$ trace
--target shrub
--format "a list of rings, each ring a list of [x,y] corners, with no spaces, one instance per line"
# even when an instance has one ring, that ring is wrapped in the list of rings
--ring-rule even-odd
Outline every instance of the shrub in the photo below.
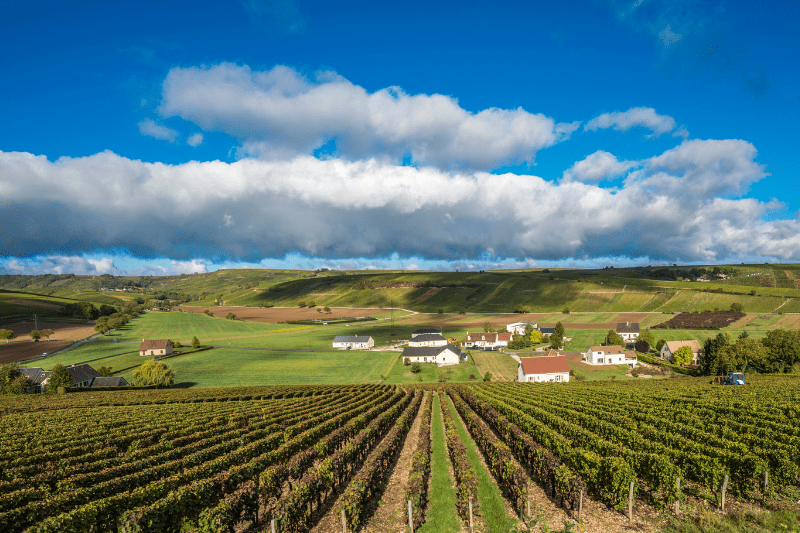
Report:
[[[133,374],[134,386],[156,386],[160,387],[173,385],[174,381],[174,373],[168,365],[160,361],[148,360],[143,363]]]
[[[483,380],[485,382],[490,382],[492,378],[492,373],[487,371],[484,375]]]
[[[420,372],[421,372],[421,364],[417,362],[411,364],[411,372],[416,374]]]
[[[200,342],[199,340],[195,335],[192,339],[191,344],[193,348],[199,348],[200,346]]]
[[[406,366],[410,366],[411,364],[410,359],[406,357],[406,358],[403,359],[403,364]]]
[[[570,312],[569,308],[565,307],[562,311],[563,314],[570,314]]]
[[[231,312],[226,316],[226,319],[231,320],[235,320],[237,317],[237,315]]]

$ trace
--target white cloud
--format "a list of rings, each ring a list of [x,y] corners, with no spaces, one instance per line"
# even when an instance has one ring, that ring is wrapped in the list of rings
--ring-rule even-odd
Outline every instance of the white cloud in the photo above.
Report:
[[[577,162],[569,169],[565,171],[562,178],[564,182],[575,181],[590,182],[599,182],[606,179],[617,177],[636,165],[634,162],[620,161],[612,154],[601,150],[600,150],[588,156],[583,160]]]
[[[199,145],[203,142],[204,138],[203,134],[201,133],[196,133],[192,135],[187,139],[187,144],[188,144],[193,147],[195,147]]]
[[[659,136],[674,129],[676,125],[675,121],[672,117],[657,114],[653,108],[636,107],[623,112],[615,112],[602,114],[588,122],[584,127],[584,131],[593,131],[599,129],[613,128],[620,131],[626,131],[631,128],[636,127],[644,127],[651,130],[654,136]]]
[[[681,39],[682,35],[676,33],[672,31],[670,23],[664,29],[660,31],[658,35],[665,47],[668,48],[672,45],[676,43]]]
[[[174,142],[178,135],[177,131],[159,124],[151,119],[146,119],[138,124],[139,129],[141,134],[165,141]]]
[[[532,114],[520,108],[509,110],[490,108],[473,114],[460,107],[454,98],[442,95],[409,95],[394,86],[371,93],[332,72],[317,72],[314,81],[283,65],[267,71],[252,71],[249,67],[225,63],[209,67],[172,68],[164,82],[160,111],[165,117],[177,116],[194,123],[204,130],[224,132],[242,141],[240,154],[271,158],[291,158],[299,154],[307,154],[334,139],[338,153],[350,159],[387,158],[395,163],[410,153],[414,162],[444,169],[491,169],[506,165],[533,161],[537,151],[566,139],[578,127],[578,123],[559,123],[541,114]]]
[[[355,162],[300,156],[284,161],[241,160],[230,164],[218,161],[169,165],[136,161],[107,152],[81,158],[63,158],[53,161],[26,153],[0,153],[0,217],[5,221],[0,256],[21,257],[71,249],[75,255],[99,249],[124,249],[138,257],[167,257],[186,261],[203,256],[255,261],[294,252],[311,257],[334,258],[416,257],[451,261],[484,257],[483,262],[505,257],[530,257],[542,261],[568,257],[588,258],[618,256],[699,260],[765,255],[800,261],[800,222],[794,220],[761,221],[761,217],[775,206],[740,197],[752,183],[766,176],[752,144],[739,140],[691,140],[652,158],[625,163],[604,152],[595,153],[572,167],[569,179],[556,184],[534,176],[477,172],[447,172],[429,167],[401,167],[376,159]],[[591,183],[615,173],[632,164],[622,186],[610,191]],[[353,267],[380,266],[369,259]],[[93,271],[110,270],[109,264],[97,264]],[[449,213],[455,222],[443,223]]]
[[[189,261],[181,261],[171,260],[171,274],[186,274],[203,273],[207,272],[207,266],[205,261],[200,259],[193,259]]]

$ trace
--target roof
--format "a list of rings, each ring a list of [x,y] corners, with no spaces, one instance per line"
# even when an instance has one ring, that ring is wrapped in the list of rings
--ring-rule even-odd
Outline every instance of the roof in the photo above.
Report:
[[[528,321],[520,321],[522,322],[517,322],[509,324],[508,323],[507,327],[528,326],[527,325],[535,326],[536,324],[532,322]]]
[[[336,336],[333,341],[335,343],[366,343],[373,338],[370,336]]]
[[[413,338],[412,342],[420,342],[439,341],[443,341],[447,340],[440,334],[438,333],[426,333],[424,334],[420,334]]]
[[[71,365],[66,368],[70,375],[73,383],[80,383],[86,381],[92,381],[92,378],[101,377],[100,373],[89,365],[84,363],[85,364]]]
[[[436,333],[434,334],[439,334],[441,333],[439,329],[433,328],[421,328],[413,332],[413,335],[418,335],[431,334]]]
[[[38,367],[24,367],[19,369],[20,373],[30,381],[32,385],[37,385],[42,383],[46,378],[49,374],[49,372],[45,372],[42,368]]]
[[[167,345],[171,342],[167,339],[159,339],[155,340],[143,340],[138,351],[157,350],[167,350]]]
[[[525,375],[537,374],[568,373],[570,371],[566,356],[561,355],[559,356],[544,356],[538,357],[520,358],[520,364]]]
[[[688,346],[692,351],[694,353],[698,353],[702,350],[698,340],[683,340],[681,341],[668,341],[664,344],[668,347],[670,352],[674,354],[678,349],[684,346]]]
[[[590,348],[592,352],[602,352],[605,354],[624,354],[628,353],[621,347],[617,345],[612,345],[608,346],[591,346]]]
[[[478,333],[468,333],[466,339],[467,342],[485,341],[488,342],[497,342],[498,338],[498,333],[494,332],[482,332]]]
[[[498,340],[503,341],[511,341],[512,337],[512,333],[507,331],[503,331],[498,333]]]
[[[101,376],[99,377],[95,377],[91,384],[91,387],[113,387],[128,386],[129,384],[123,377],[119,376],[115,376],[105,377]]]
[[[553,327],[554,328],[540,327],[542,328],[538,328],[541,333],[544,334],[554,334],[555,328]]]
[[[449,350],[457,355],[460,355],[460,350],[451,344],[446,344],[448,345],[436,347],[405,347],[403,351],[402,357],[435,357],[444,351]]]
[[[625,323],[618,323],[616,327],[616,333],[639,333],[640,330],[639,323],[633,323],[627,322]]]

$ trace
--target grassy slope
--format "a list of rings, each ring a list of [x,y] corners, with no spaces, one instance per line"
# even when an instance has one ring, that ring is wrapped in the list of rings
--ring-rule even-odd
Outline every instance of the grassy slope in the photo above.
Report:
[[[486,372],[491,372],[492,377],[492,381],[515,381],[518,373],[518,363],[508,354],[501,352],[470,351],[470,353],[481,376],[485,376]]]
[[[419,382],[439,382],[440,380],[450,382],[479,382],[481,379],[480,374],[475,365],[470,361],[462,362],[457,365],[442,367],[438,367],[432,363],[421,364],[421,371],[417,374],[412,373],[409,366],[404,365],[400,359],[400,354],[395,352],[396,362],[384,382],[386,384],[411,384]]]

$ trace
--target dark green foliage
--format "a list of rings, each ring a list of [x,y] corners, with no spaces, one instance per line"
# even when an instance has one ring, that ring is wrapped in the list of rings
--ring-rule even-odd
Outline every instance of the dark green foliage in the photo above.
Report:
[[[626,347],[626,342],[613,330],[609,330],[606,336],[605,344],[609,346],[617,345],[622,347]]]
[[[199,340],[195,335],[192,339],[191,344],[193,348],[199,348],[200,346],[200,342]]]
[[[46,393],[53,394],[58,392],[59,387],[67,387],[72,385],[72,380],[69,373],[63,365],[59,363],[54,366],[49,376],[46,387]]]
[[[0,364],[0,395],[23,394],[30,386],[30,381],[21,374],[17,363]]]

